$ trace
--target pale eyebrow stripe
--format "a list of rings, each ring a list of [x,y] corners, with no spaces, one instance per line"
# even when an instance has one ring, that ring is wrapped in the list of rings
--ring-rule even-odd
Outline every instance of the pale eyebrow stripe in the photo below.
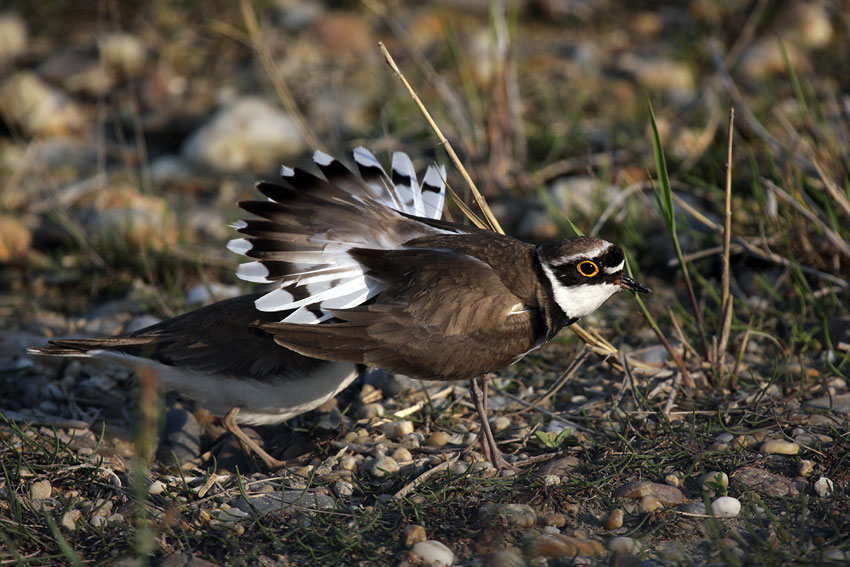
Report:
[[[613,274],[623,269],[624,267],[624,262],[626,261],[622,260],[617,266],[611,267],[606,267],[603,271],[608,274]]]

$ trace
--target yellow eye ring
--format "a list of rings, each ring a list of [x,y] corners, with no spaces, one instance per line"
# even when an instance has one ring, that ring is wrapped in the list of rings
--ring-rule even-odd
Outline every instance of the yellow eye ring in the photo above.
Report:
[[[577,265],[577,270],[582,276],[590,278],[596,276],[599,272],[599,268],[597,264],[591,261],[586,260],[581,262]]]

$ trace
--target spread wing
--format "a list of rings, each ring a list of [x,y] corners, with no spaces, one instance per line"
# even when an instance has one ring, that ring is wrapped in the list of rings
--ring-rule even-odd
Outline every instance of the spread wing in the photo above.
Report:
[[[537,339],[527,332],[535,326],[528,321],[535,317],[535,310],[524,310],[520,299],[509,291],[488,264],[471,256],[444,249],[415,248],[398,250],[357,249],[350,252],[365,269],[367,274],[383,284],[384,291],[371,303],[348,309],[336,309],[331,312],[340,322],[328,322],[318,325],[275,323],[263,325],[263,329],[274,335],[278,343],[304,355],[329,360],[362,363],[425,379],[464,379],[504,367],[533,346]]]

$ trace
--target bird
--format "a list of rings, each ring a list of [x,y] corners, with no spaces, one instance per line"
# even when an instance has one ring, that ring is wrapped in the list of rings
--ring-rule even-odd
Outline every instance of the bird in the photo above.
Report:
[[[486,396],[488,375],[515,363],[553,338],[560,330],[592,312],[620,289],[649,294],[651,290],[625,273],[625,254],[619,246],[597,237],[577,236],[536,245],[502,234],[441,219],[445,192],[445,169],[431,165],[418,186],[409,156],[394,153],[391,177],[370,151],[358,147],[353,153],[359,176],[330,155],[317,150],[312,157],[322,176],[297,168],[281,167],[282,183],[260,182],[255,187],[267,199],[241,201],[237,205],[252,216],[232,225],[242,235],[228,242],[228,249],[249,259],[238,267],[237,276],[249,282],[274,284],[272,291],[221,302],[130,335],[109,339],[54,340],[38,354],[114,353],[152,359],[183,375],[181,387],[196,386],[192,394],[213,397],[221,376],[230,378],[228,394],[206,403],[231,404],[224,422],[231,429],[233,413],[253,409],[239,392],[258,370],[280,390],[270,405],[289,397],[309,400],[279,411],[284,418],[318,405],[352,382],[358,364],[424,380],[467,381],[480,422],[479,438],[484,456],[498,469],[516,468],[505,460],[488,425]],[[286,367],[291,359],[309,369],[301,372]],[[318,379],[326,371],[337,379]]]
[[[223,418],[223,425],[272,470],[285,466],[287,462],[274,458],[240,428],[240,424],[249,426],[278,424],[321,406],[349,385],[360,375],[363,367],[354,363],[328,361],[304,356],[276,344],[272,335],[261,328],[264,323],[286,321],[319,322],[312,317],[317,307],[305,301],[298,308],[266,303],[265,292],[255,292],[215,303],[130,333],[110,337],[53,339],[46,345],[27,348],[30,355],[109,359],[135,370],[154,369],[161,389],[178,391],[193,399],[210,412]],[[428,167],[420,185],[411,158],[403,152],[394,152],[389,176],[369,149],[357,147],[352,154],[361,176],[358,188],[378,202],[421,217],[438,218],[442,215],[445,196],[445,167],[433,165]],[[321,304],[327,307],[344,307],[352,300],[329,294],[328,270],[294,268],[285,281],[277,280],[275,284],[306,297],[326,292]],[[272,281],[257,274],[258,264],[241,265],[236,275],[250,283]],[[231,243],[230,248],[238,251],[239,243]]]

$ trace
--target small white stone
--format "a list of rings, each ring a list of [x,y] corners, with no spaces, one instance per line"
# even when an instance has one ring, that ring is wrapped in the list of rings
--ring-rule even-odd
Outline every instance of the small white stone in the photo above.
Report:
[[[392,452],[391,457],[399,463],[411,462],[413,459],[412,455],[408,449],[403,447],[399,447]]]
[[[391,439],[399,439],[413,432],[414,430],[414,425],[412,421],[408,420],[402,420],[398,421],[394,421],[383,424],[382,429],[386,436]]]
[[[834,486],[833,481],[826,477],[820,477],[814,484],[814,488],[817,495],[824,498],[828,497],[832,495],[834,491]]]
[[[447,546],[440,542],[433,540],[428,540],[415,544],[412,549],[412,553],[418,557],[423,561],[430,564],[441,565],[448,567],[452,565],[454,560],[454,554]]]
[[[153,495],[157,495],[161,494],[165,491],[166,487],[165,483],[159,480],[154,480],[149,486],[148,490],[149,494]]]
[[[399,471],[399,465],[392,457],[384,456],[373,460],[369,468],[369,472],[374,476],[379,478],[391,475]]]
[[[94,516],[90,518],[90,523],[93,527],[98,528],[104,527],[108,522],[107,517],[103,516]]]
[[[490,420],[489,422],[493,433],[498,433],[506,430],[510,427],[511,423],[510,419],[508,417],[500,415]]]
[[[734,518],[740,513],[741,507],[740,501],[735,498],[727,496],[722,496],[712,502],[711,507],[712,512],[715,517],[724,518]]]
[[[30,488],[30,497],[34,500],[39,500],[49,498],[52,492],[52,487],[50,481],[45,479],[33,483]]]
[[[561,481],[560,477],[556,475],[544,475],[543,480],[544,486],[555,486],[560,485]]]
[[[333,489],[337,496],[346,498],[352,496],[354,492],[354,485],[347,481],[342,480],[338,480],[333,484]]]
[[[635,555],[641,552],[642,546],[638,541],[626,536],[618,536],[611,539],[608,543],[608,548],[611,553],[616,555],[623,556]]]
[[[76,521],[80,519],[81,515],[80,510],[76,509],[71,509],[64,513],[61,519],[61,525],[65,528],[70,531],[75,531],[77,527]]]

